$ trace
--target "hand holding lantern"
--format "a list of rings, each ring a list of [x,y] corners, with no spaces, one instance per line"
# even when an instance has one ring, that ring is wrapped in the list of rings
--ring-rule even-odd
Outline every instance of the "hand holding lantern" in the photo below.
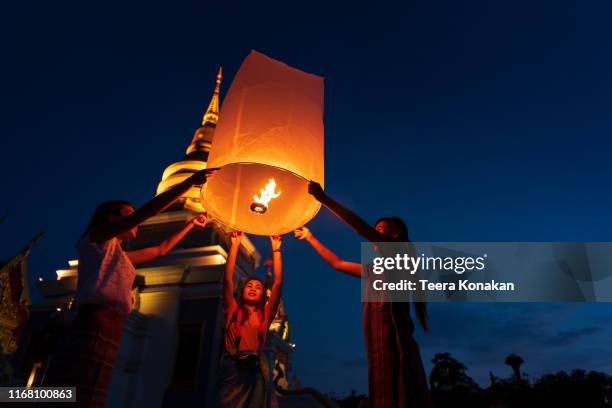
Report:
[[[189,221],[195,226],[197,226],[202,228],[205,227],[205,226],[208,221],[208,214],[205,212],[200,214],[191,220]]]
[[[231,241],[231,245],[234,246],[238,246],[240,243],[243,233],[242,231],[233,231],[230,239]]]
[[[282,239],[280,235],[272,235],[274,236],[270,236],[270,239],[273,253],[274,252],[279,252],[281,248],[282,243]]]
[[[294,231],[294,235],[297,239],[302,240],[308,240],[312,235],[312,234],[308,228],[304,226],[298,228]]]
[[[198,171],[189,177],[187,180],[194,185],[202,185],[206,183],[208,178],[216,171],[220,169],[218,168],[205,168],[205,169]]]
[[[325,197],[326,197],[323,189],[320,184],[316,182],[311,180],[308,184],[308,193],[312,195],[317,201],[322,202],[324,201]]]

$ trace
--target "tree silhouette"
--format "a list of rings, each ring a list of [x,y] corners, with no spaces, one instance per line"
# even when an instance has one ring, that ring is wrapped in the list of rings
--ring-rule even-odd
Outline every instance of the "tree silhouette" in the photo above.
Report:
[[[569,374],[564,371],[553,374],[548,374],[541,377],[534,385],[535,399],[540,403],[553,404],[550,406],[567,407],[571,406],[578,407],[607,407],[612,406],[612,377],[603,373],[591,371],[587,373],[585,370],[574,370]]]
[[[466,367],[447,353],[437,353],[432,361],[434,366],[430,374],[431,394],[436,408],[466,407],[475,408],[540,408],[544,407],[567,408],[612,408],[612,376],[602,372],[574,370],[569,373],[563,371],[553,374],[547,374],[533,380],[522,374],[520,368],[524,361],[519,355],[510,354],[504,362],[513,368],[513,375],[507,378],[500,378],[489,372],[491,384],[485,389],[481,389],[466,373]]]
[[[521,382],[522,378],[520,370],[520,366],[524,363],[524,360],[519,356],[513,353],[509,355],[508,355],[505,360],[505,364],[509,365],[513,370],[514,376],[517,383]]]
[[[436,407],[477,406],[476,403],[481,390],[477,383],[470,377],[466,373],[466,369],[465,365],[454,358],[448,353],[437,353],[432,360],[433,366],[429,379],[432,397]]]

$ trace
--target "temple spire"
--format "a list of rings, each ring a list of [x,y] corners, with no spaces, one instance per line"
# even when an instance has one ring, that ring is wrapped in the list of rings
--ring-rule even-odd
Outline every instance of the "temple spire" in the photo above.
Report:
[[[219,110],[220,88],[222,77],[222,68],[220,67],[218,71],[214,92],[207,109],[203,117],[201,127],[196,130],[191,143],[188,147],[186,152],[188,155],[194,152],[209,152],[214,131],[219,118]],[[205,157],[200,157],[197,160],[207,161]]]
[[[209,152],[212,145],[216,125],[219,119],[220,93],[220,88],[222,77],[222,70],[220,66],[217,74],[216,83],[213,94],[208,107],[203,117],[201,126],[195,130],[192,140],[186,151],[186,155],[179,161],[171,164],[166,168],[158,185],[156,194],[160,194],[183,181],[197,171],[206,167]],[[187,208],[193,211],[200,212],[204,211],[200,201],[200,188],[193,187],[183,194],[180,199],[174,205],[170,207],[170,211],[179,207]]]
[[[219,112],[219,100],[220,86],[222,78],[222,67],[219,67],[217,76],[215,89],[212,97],[206,112],[204,115],[202,122],[203,127],[207,122],[217,124],[218,120]]]

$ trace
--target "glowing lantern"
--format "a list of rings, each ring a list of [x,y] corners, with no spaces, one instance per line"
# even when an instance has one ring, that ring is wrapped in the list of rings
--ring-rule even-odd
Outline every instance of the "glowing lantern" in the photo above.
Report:
[[[223,102],[208,159],[207,167],[221,167],[205,185],[202,191],[202,202],[205,208],[213,217],[231,228],[259,235],[284,234],[304,224],[314,217],[320,208],[320,204],[307,193],[308,179],[324,184],[323,78],[305,73],[253,50],[244,61],[235,77]]]

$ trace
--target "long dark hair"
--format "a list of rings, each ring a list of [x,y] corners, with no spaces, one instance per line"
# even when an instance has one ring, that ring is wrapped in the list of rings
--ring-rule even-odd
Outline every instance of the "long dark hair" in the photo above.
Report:
[[[381,222],[385,222],[391,224],[399,230],[399,233],[397,237],[393,238],[395,242],[410,242],[409,233],[408,228],[405,222],[399,217],[383,217],[376,221],[375,225]],[[428,319],[427,310],[427,302],[420,300],[413,300],[413,304],[415,311],[416,316],[421,326],[425,331],[429,331]]]
[[[109,200],[99,205],[94,212],[87,227],[81,237],[83,237],[94,229],[108,222],[111,215],[118,216],[122,208],[128,206],[133,208],[134,207],[130,202],[123,200]]]

